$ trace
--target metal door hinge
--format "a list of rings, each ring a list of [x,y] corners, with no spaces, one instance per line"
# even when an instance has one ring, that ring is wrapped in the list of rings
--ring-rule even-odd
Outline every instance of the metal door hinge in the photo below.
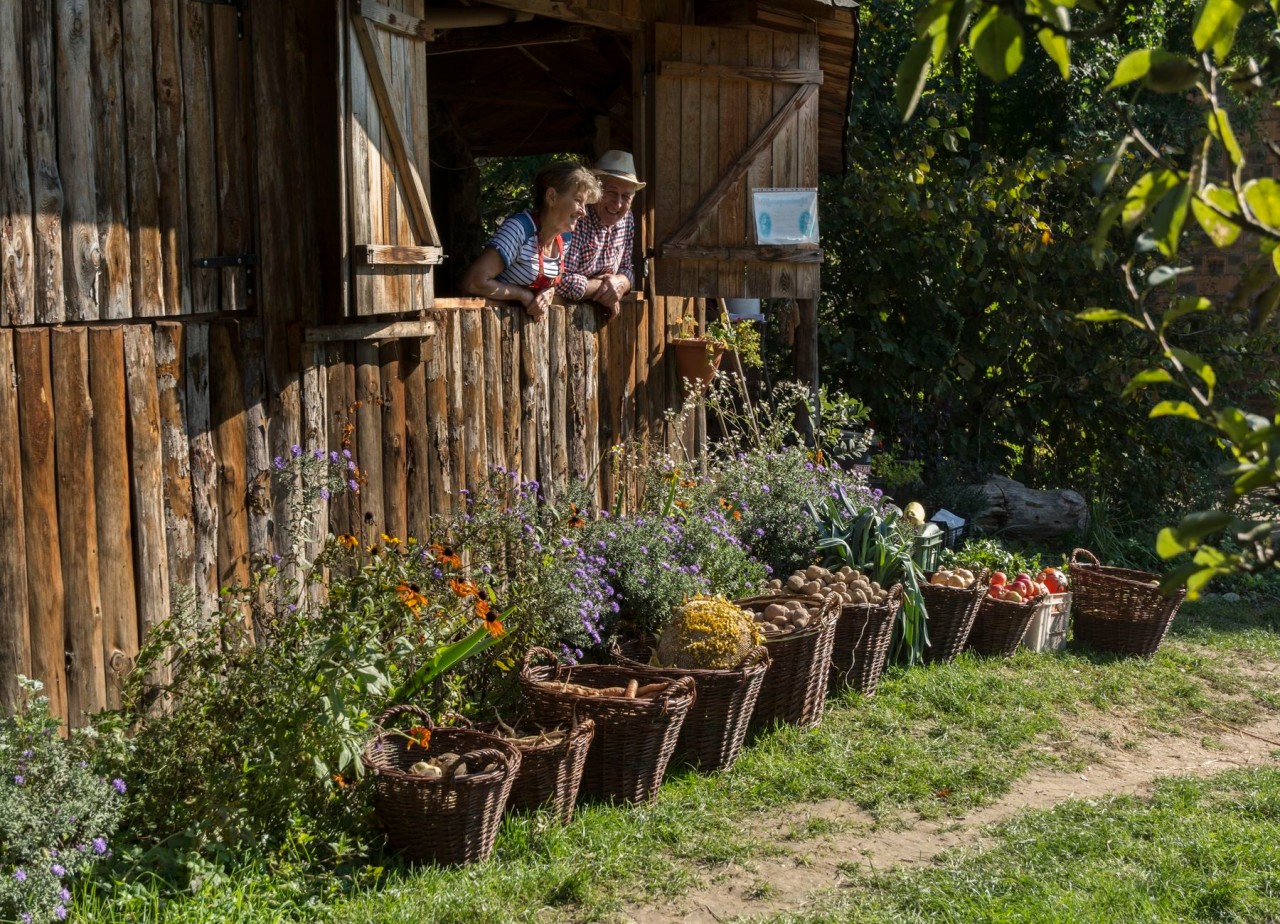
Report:
[[[191,262],[192,267],[202,269],[242,268],[245,273],[245,296],[254,296],[254,269],[258,263],[258,257],[254,253],[243,254],[214,256],[193,258]]]

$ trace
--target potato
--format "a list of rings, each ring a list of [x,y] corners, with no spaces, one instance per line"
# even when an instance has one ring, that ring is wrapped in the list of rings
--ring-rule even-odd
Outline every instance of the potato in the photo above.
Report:
[[[852,592],[846,591],[839,594],[839,595],[843,603],[847,605],[853,603],[853,596]]]
[[[791,625],[796,629],[803,629],[808,627],[812,621],[810,616],[806,615],[796,615],[791,621]]]
[[[872,581],[869,586],[872,591],[878,594],[882,592],[883,588],[878,582]]]
[[[796,592],[801,592],[806,583],[803,575],[793,575],[786,580],[786,587],[789,591]]]
[[[838,593],[846,591],[848,588],[848,584],[842,580],[838,580],[828,585],[828,590]]]
[[[761,624],[760,629],[763,635],[767,637],[779,634],[778,628],[771,623],[766,623]]]
[[[807,595],[816,595],[821,593],[822,589],[822,585],[818,580],[813,580],[803,586],[802,592]]]
[[[783,582],[779,579],[775,578],[767,582],[768,587],[773,590],[781,590],[783,586]]]
[[[443,776],[443,772],[440,767],[433,763],[429,763],[425,761],[418,761],[409,768],[410,773],[430,779],[439,779]]]
[[[443,774],[447,774],[454,765],[458,765],[457,770],[457,774],[465,774],[468,770],[467,766],[459,754],[451,752],[446,752],[435,757],[435,762]]]
[[[811,581],[822,577],[822,573],[825,569],[818,565],[811,565],[805,569],[803,573],[806,578]]]
[[[860,589],[856,589],[852,591],[852,602],[856,604],[864,604],[869,602],[868,594]]]
[[[790,617],[784,613],[773,617],[769,620],[773,625],[780,629],[786,627],[790,622]]]
[[[779,603],[771,603],[764,609],[764,617],[769,621],[774,621],[777,617],[781,616],[785,618],[788,611],[787,607]]]

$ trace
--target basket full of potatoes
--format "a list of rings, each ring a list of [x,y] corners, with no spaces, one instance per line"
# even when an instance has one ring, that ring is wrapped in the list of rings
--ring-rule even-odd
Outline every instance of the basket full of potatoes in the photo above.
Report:
[[[802,594],[770,587],[773,593],[737,600],[736,604],[751,613],[762,634],[772,662],[758,698],[752,725],[758,727],[776,721],[812,727],[820,722],[826,695],[827,678],[841,602],[835,595]]]
[[[882,605],[888,600],[889,591],[860,571],[846,565],[833,571],[820,565],[812,565],[802,571],[796,571],[785,580],[773,579],[767,585],[770,591],[777,593],[783,592],[825,597],[836,594],[841,605]]]
[[[926,572],[927,582],[919,587],[926,608],[929,643],[924,652],[925,662],[950,661],[965,647],[987,587],[987,575],[984,570],[977,573],[962,568]]]

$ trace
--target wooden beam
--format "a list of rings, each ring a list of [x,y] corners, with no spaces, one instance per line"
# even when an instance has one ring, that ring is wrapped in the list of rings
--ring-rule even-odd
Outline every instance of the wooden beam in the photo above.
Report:
[[[722,247],[680,244],[664,244],[661,256],[669,258],[703,260],[820,264],[824,261],[821,248],[812,245],[790,246]]]
[[[822,85],[824,80],[823,71],[782,68],[705,64],[673,61],[659,62],[658,76],[677,78],[711,79],[769,83],[781,83]]]
[[[436,330],[435,322],[427,319],[402,321],[361,323],[351,324],[308,327],[304,329],[304,341],[310,343],[387,340],[407,338],[423,338],[435,336]]]
[[[374,92],[395,163],[402,181],[402,191],[418,241],[439,248],[441,243],[434,221],[421,177],[410,156],[404,132],[398,115],[402,108],[394,97],[395,92],[387,78],[389,69],[378,43],[373,39],[366,21],[357,15],[350,20],[360,45],[370,85]]]
[[[717,184],[702,200],[688,217],[666,241],[664,247],[674,244],[685,243],[703,221],[711,215],[738,180],[745,176],[757,156],[771,146],[789,118],[817,93],[817,85],[806,84],[799,87],[773,117],[757,137],[724,173]]]
[[[632,32],[641,32],[645,26],[644,21],[601,10],[590,9],[580,5],[562,0],[485,0],[490,5],[534,14],[570,22],[583,23],[617,31]]]
[[[351,0],[352,13],[374,23],[385,30],[410,39],[421,41],[431,41],[435,33],[428,24],[421,19],[371,0]]]
[[[481,30],[454,30],[434,41],[427,49],[427,57],[464,52],[489,51],[509,48],[584,41],[594,34],[589,27],[579,24],[568,24],[544,21],[494,27]]]
[[[364,244],[353,245],[352,252],[357,265],[373,266],[378,265],[390,265],[397,266],[420,265],[427,266],[441,264],[445,258],[441,247],[397,245]]]

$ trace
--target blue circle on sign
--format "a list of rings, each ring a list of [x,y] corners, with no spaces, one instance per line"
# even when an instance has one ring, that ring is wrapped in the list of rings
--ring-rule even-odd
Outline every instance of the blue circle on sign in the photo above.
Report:
[[[799,215],[798,221],[798,225],[800,233],[803,237],[808,238],[813,224],[813,218],[812,213],[806,210]]]
[[[772,222],[771,216],[767,213],[761,213],[758,218],[758,233],[760,238],[766,238],[771,234]]]

